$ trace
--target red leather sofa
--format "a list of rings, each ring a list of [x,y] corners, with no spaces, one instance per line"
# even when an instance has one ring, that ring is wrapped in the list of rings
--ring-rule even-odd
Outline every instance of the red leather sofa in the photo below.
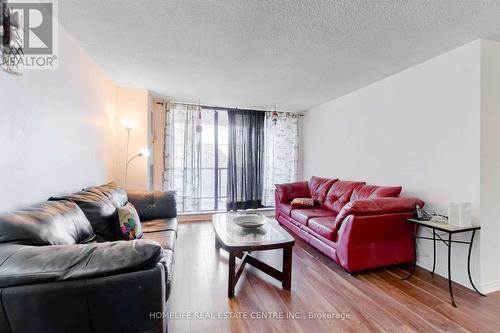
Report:
[[[313,177],[308,181],[276,185],[275,197],[276,205],[276,218],[279,223],[334,260],[350,273],[380,267],[413,262],[414,252],[411,227],[405,220],[413,216],[413,212],[417,203],[422,207],[424,203],[419,199],[399,196],[402,187],[385,187],[365,184],[364,182],[346,181],[316,177]],[[293,198],[314,198],[315,206],[308,208],[295,207],[290,204]]]

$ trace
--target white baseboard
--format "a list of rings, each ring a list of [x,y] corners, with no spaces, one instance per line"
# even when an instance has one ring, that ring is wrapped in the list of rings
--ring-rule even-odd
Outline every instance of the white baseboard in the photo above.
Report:
[[[482,292],[486,294],[494,292],[500,290],[500,280],[496,280],[498,281],[494,281],[478,285],[478,289]]]
[[[486,283],[481,284],[477,281],[475,281],[475,285],[478,289],[480,291],[485,294],[491,293],[500,290],[500,280],[496,280],[498,281],[493,281]],[[417,266],[429,271],[432,269],[432,262],[429,262],[428,258],[425,257],[417,261]],[[456,283],[473,290],[473,289],[468,280],[458,281],[455,279],[451,279]],[[446,279],[447,277],[447,272],[443,271],[436,270],[435,274],[439,275]]]

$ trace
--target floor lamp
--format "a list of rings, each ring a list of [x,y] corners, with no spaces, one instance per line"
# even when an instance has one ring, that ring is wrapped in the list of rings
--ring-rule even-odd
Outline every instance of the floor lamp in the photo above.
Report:
[[[125,190],[127,187],[127,180],[129,164],[136,158],[139,157],[145,157],[145,158],[149,157],[150,153],[148,149],[147,148],[143,148],[139,150],[139,152],[130,158],[129,157],[129,148],[131,131],[135,128],[136,128],[137,124],[135,120],[123,118],[120,121],[121,126],[127,130],[127,134],[126,155],[125,154],[126,158],[127,159],[125,167],[125,175],[124,184]]]

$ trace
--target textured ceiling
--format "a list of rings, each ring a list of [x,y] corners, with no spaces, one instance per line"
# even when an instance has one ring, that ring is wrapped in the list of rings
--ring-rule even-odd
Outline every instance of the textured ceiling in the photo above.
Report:
[[[497,39],[500,35],[500,0],[350,0],[336,1],[314,0],[304,1],[260,0],[146,0],[142,1],[134,0],[65,0],[59,2],[61,23],[90,55],[119,85],[150,89],[155,95],[180,101],[195,102],[199,99],[205,104],[266,109],[277,107],[284,110],[304,110],[335,98],[439,54],[478,38]]]

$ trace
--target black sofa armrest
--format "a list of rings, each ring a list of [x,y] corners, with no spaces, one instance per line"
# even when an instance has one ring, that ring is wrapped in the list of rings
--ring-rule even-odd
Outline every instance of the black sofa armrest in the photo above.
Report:
[[[156,241],[140,240],[70,245],[38,246],[28,246],[12,244],[4,244],[0,246],[0,287],[7,287],[30,284],[91,278],[107,276],[143,270],[153,267],[163,259],[163,250]]]
[[[56,281],[52,282],[0,288],[0,303],[6,316],[0,316],[0,330],[10,332],[131,332],[165,333],[167,329],[167,318],[161,315],[167,311],[165,293],[165,276],[164,265],[158,263],[151,268],[143,270],[108,276],[66,281]]]
[[[137,210],[141,220],[148,220],[172,218],[177,217],[176,200],[176,191],[166,191],[162,192],[158,191],[151,192],[139,191],[131,191],[127,193],[129,202],[133,204]]]

